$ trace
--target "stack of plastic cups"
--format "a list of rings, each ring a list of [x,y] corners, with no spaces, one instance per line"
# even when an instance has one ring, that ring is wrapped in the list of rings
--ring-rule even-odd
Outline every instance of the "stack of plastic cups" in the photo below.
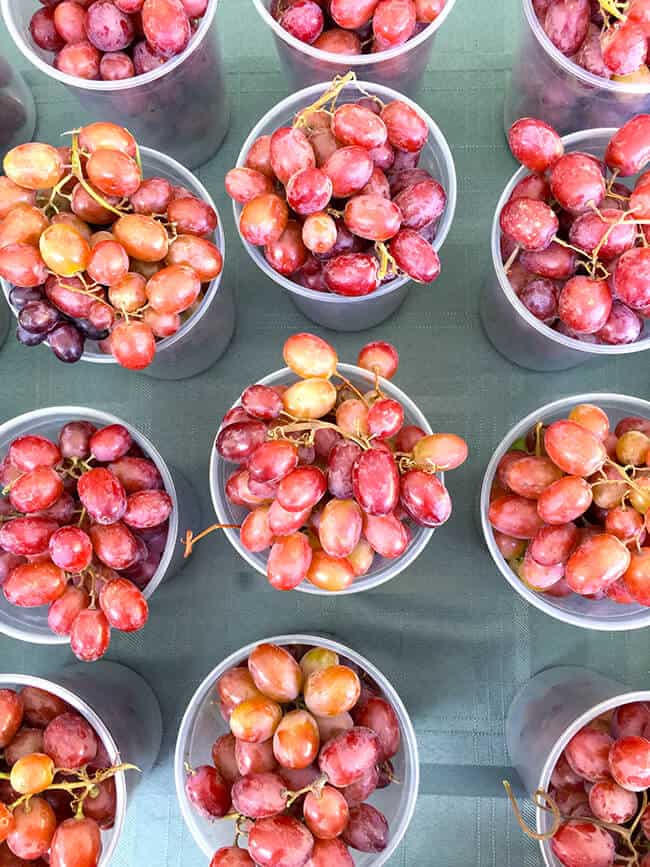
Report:
[[[131,797],[144,775],[150,771],[156,761],[162,741],[162,719],[156,696],[143,678],[125,666],[101,661],[92,666],[76,665],[66,668],[47,679],[19,674],[0,674],[0,688],[19,691],[28,686],[47,691],[66,702],[89,723],[97,735],[112,765],[126,763],[135,765],[139,770],[121,771],[115,775],[116,797],[116,812],[113,828],[102,832],[102,853],[98,867],[109,867],[118,845],[126,820],[127,796]]]
[[[8,61],[0,56],[0,152],[4,152],[19,144],[27,142],[32,138],[36,123],[36,112],[33,97],[22,77],[18,72],[12,69]]]
[[[624,704],[650,701],[649,691],[628,692],[624,686],[597,673],[578,667],[567,666],[548,669],[534,676],[516,696],[509,710],[506,722],[506,741],[510,756],[527,792],[531,795],[539,789],[548,792],[552,773],[558,760],[571,738],[590,722]],[[563,867],[553,854],[548,839],[539,843],[546,867]],[[536,816],[537,832],[546,834],[551,828],[552,816],[539,808]]]
[[[252,0],[263,21],[273,33],[279,58],[288,80],[295,89],[328,80],[352,70],[356,73],[358,78],[381,84],[395,86],[407,94],[413,94],[418,90],[431,57],[437,33],[453,9],[456,0],[448,0],[439,16],[414,37],[398,47],[382,52],[357,55],[342,55],[321,50],[294,37],[279,24],[269,11],[272,0]]]
[[[30,435],[44,436],[56,441],[58,433],[63,425],[70,421],[86,420],[98,427],[119,424],[127,428],[135,443],[155,465],[162,478],[164,488],[173,501],[166,544],[156,571],[143,591],[145,598],[150,599],[163,580],[172,576],[181,569],[184,563],[182,547],[179,543],[180,534],[188,527],[196,526],[200,515],[196,497],[189,484],[177,470],[169,467],[152,443],[136,429],[123,420],[110,414],[87,407],[74,407],[61,406],[40,409],[17,417],[0,425],[0,455],[5,455],[11,442],[19,436]],[[47,608],[23,608],[12,605],[0,593],[0,632],[13,638],[37,644],[64,645],[69,642],[68,637],[54,634],[47,624]]]
[[[217,151],[228,129],[229,111],[219,45],[216,14],[219,0],[212,0],[185,50],[162,65],[144,74],[118,81],[85,80],[59,71],[52,64],[52,54],[41,50],[33,42],[29,34],[29,20],[38,7],[27,0],[0,0],[0,8],[11,37],[28,61],[49,77],[66,86],[78,99],[93,120],[109,121],[127,127],[140,143],[172,156],[183,164],[192,167],[203,164]]]
[[[267,263],[263,248],[253,246],[244,239],[240,232],[242,243],[257,266],[274,282],[287,291],[297,308],[308,318],[323,327],[338,331],[361,331],[380,324],[397,310],[406,298],[411,287],[411,279],[404,275],[386,283],[368,295],[352,297],[309,289],[278,273]],[[456,208],[457,186],[455,167],[451,151],[441,130],[419,105],[396,91],[368,81],[352,81],[342,89],[337,99],[338,104],[355,102],[366,94],[378,97],[384,104],[396,100],[404,101],[423,117],[429,128],[429,136],[420,156],[419,166],[427,170],[440,182],[447,195],[446,208],[440,219],[433,243],[434,249],[439,252],[450,230]],[[316,101],[329,88],[326,82],[298,92],[284,100],[262,118],[252,131],[243,146],[237,161],[237,167],[244,167],[250,147],[261,136],[270,135],[281,126],[291,125],[296,115]],[[242,205],[235,201],[233,205],[235,221],[238,227]]]
[[[142,373],[157,379],[179,380],[194,376],[212,366],[220,357],[228,346],[235,328],[235,306],[233,290],[229,285],[222,283],[223,271],[208,287],[196,310],[190,314],[181,327],[174,335],[157,342],[155,359]],[[216,209],[214,202],[206,189],[193,174],[171,158],[148,148],[140,148],[144,175],[164,177],[173,184],[185,187],[194,195]],[[81,360],[97,364],[118,364],[112,354],[103,352],[89,340]],[[215,234],[211,239],[224,255],[225,239],[220,216]],[[7,302],[12,287],[6,280],[0,280]]]
[[[608,126],[619,127],[630,117],[650,111],[650,80],[646,78],[645,82],[630,83],[611,80],[592,74],[557,49],[546,34],[534,10],[532,0],[521,0],[521,20],[519,38],[514,54],[512,74],[506,95],[504,117],[506,131],[520,117],[537,117],[547,122],[563,134],[579,129]]]
[[[536,318],[519,300],[506,274],[502,260],[501,243],[500,215],[514,188],[529,172],[522,167],[511,179],[498,202],[492,226],[491,245],[494,272],[487,275],[481,290],[480,313],[486,334],[497,350],[511,361],[522,367],[540,371],[563,370],[597,358],[616,357],[650,349],[650,333],[649,320],[644,320],[644,330],[637,341],[629,344],[613,345],[584,342],[560,333]],[[608,142],[616,130],[609,128],[582,131],[563,137],[565,152],[586,152],[599,157],[603,157]]]

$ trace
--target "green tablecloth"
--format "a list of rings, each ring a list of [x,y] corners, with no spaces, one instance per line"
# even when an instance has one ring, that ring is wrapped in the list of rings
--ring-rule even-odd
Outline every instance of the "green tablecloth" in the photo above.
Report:
[[[178,723],[189,698],[203,676],[228,653],[249,641],[279,633],[314,630],[330,632],[374,661],[394,683],[410,710],[419,740],[423,777],[416,815],[392,865],[444,867],[519,867],[539,864],[537,848],[523,839],[499,789],[506,757],[503,720],[514,691],[534,672],[550,664],[583,663],[633,684],[647,676],[647,633],[601,634],[563,626],[525,604],[497,573],[482,543],[475,519],[482,472],[496,444],[514,421],[553,398],[589,390],[611,390],[648,397],[647,370],[638,354],[549,376],[525,372],[500,357],[484,337],[478,317],[479,285],[490,265],[489,228],[498,195],[514,167],[503,137],[502,106],[516,28],[518,0],[461,0],[438,36],[421,101],[445,133],[455,156],[460,198],[454,224],[442,252],[443,276],[431,287],[416,286],[397,316],[367,335],[330,334],[343,360],[352,360],[366,339],[388,339],[400,348],[402,363],[396,382],[415,400],[436,428],[453,430],[469,439],[471,461],[449,479],[456,513],[408,572],[374,592],[342,598],[276,593],[238,558],[226,540],[215,535],[201,545],[182,574],[155,593],[148,628],[134,637],[116,634],[108,657],[131,665],[148,679],[161,700],[166,734],[158,766],[141,786],[130,809],[125,832],[114,861],[115,866],[202,867],[204,860],[184,827],[176,804],[171,761]],[[65,367],[45,350],[21,348],[11,336],[0,353],[0,413],[3,420],[33,408],[58,404],[87,404],[116,413],[140,427],[192,481],[200,497],[206,523],[212,516],[207,483],[208,459],[215,428],[225,409],[248,383],[281,366],[281,344],[290,333],[312,327],[281,292],[257,270],[240,246],[222,181],[254,122],[287,92],[271,39],[248,0],[223,0],[219,11],[232,105],[232,127],[219,155],[197,173],[218,202],[227,234],[226,279],[238,292],[237,332],[222,361],[200,377],[177,383],[160,382],[124,371],[84,365]],[[38,136],[47,141],[87,119],[67,91],[28,66],[2,30],[1,51],[23,71],[38,103]],[[0,637],[0,669],[42,675],[70,661],[69,650],[40,648]]]

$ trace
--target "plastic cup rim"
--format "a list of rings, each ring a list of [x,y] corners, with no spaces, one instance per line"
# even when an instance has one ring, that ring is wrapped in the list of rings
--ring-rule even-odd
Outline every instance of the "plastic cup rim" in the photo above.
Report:
[[[206,856],[211,857],[213,852],[200,830],[197,821],[197,815],[190,806],[185,795],[184,785],[185,781],[184,751],[196,714],[223,672],[232,667],[248,656],[259,644],[266,643],[284,645],[296,643],[324,647],[334,651],[356,663],[375,680],[396,710],[402,730],[405,760],[413,777],[413,782],[404,812],[387,848],[372,861],[377,867],[381,867],[395,851],[407,830],[415,811],[420,780],[419,755],[416,735],[411,719],[401,698],[388,678],[372,663],[359,653],[338,641],[324,636],[307,633],[277,635],[252,642],[232,653],[209,672],[192,695],[181,721],[176,743],[174,759],[174,770],[177,798],[184,821],[196,843]]]
[[[112,761],[116,761],[120,755],[117,745],[110,731],[99,714],[74,692],[50,679],[38,676],[3,672],[0,676],[0,685],[6,688],[32,686],[49,692],[61,698],[83,716],[98,734]],[[104,848],[100,858],[99,867],[108,867],[121,837],[125,821],[127,802],[127,790],[124,771],[120,771],[114,776],[117,798],[115,820],[108,847]]]
[[[531,605],[563,623],[595,631],[620,632],[644,628],[650,625],[650,608],[627,614],[621,605],[621,617],[613,620],[600,620],[584,614],[577,614],[562,610],[545,598],[543,593],[529,589],[514,573],[496,546],[493,530],[488,519],[490,491],[499,461],[517,439],[536,422],[543,421],[548,417],[582,403],[592,403],[598,405],[602,402],[628,403],[630,409],[637,412],[642,411],[650,416],[650,401],[624,394],[600,392],[590,392],[564,397],[539,407],[519,421],[507,432],[495,449],[484,474],[480,496],[480,513],[483,536],[492,560],[512,588]]]
[[[209,192],[197,177],[188,169],[173,158],[154,149],[143,146],[139,148],[144,163],[148,157],[163,164],[172,171],[180,175],[184,183],[193,186],[204,202],[213,208],[217,216],[217,226],[213,242],[218,247],[225,265],[225,237],[222,221],[218,210]],[[223,275],[223,266],[221,273],[211,281],[198,309],[184,322],[175,334],[156,342],[156,354],[152,363],[154,364],[158,354],[172,348],[192,330],[206,314],[220,287]],[[111,353],[96,352],[85,350],[79,360],[99,364],[117,365],[117,361]],[[12,285],[6,280],[0,277],[0,283],[8,305],[17,321],[18,313],[9,300]],[[142,372],[146,374],[147,367]],[[43,343],[47,345],[47,340]]]
[[[501,231],[500,226],[500,215],[503,208],[507,203],[516,184],[530,173],[523,165],[514,174],[506,186],[498,202],[493,219],[491,237],[491,247],[493,267],[503,293],[517,315],[542,336],[560,345],[564,348],[580,352],[587,356],[616,356],[632,354],[650,348],[650,335],[632,343],[615,345],[599,344],[590,344],[562,334],[545,324],[531,313],[518,298],[505,272],[500,250]],[[598,128],[576,132],[562,137],[563,144],[567,147],[594,138],[610,138],[618,130],[615,128]]]
[[[436,528],[419,527],[418,537],[401,557],[393,561],[395,572],[385,567],[387,574],[378,579],[372,577],[372,568],[369,573],[354,580],[352,584],[344,590],[335,592],[324,590],[304,581],[295,589],[299,592],[317,596],[338,597],[360,593],[373,589],[397,577],[413,563],[429,543]],[[228,523],[228,516],[224,511],[225,491],[218,485],[218,467],[223,461],[216,451],[213,443],[211,450],[209,478],[211,500],[219,523]],[[414,402],[400,389],[380,376],[379,380],[381,387],[386,393],[400,401],[405,408],[405,413],[415,417],[411,423],[420,426],[428,435],[433,432],[429,422]],[[227,529],[223,531],[239,555],[257,572],[266,579],[266,571],[256,557],[242,545],[237,530]],[[368,385],[374,384],[374,377],[368,372],[354,365],[340,363],[337,367],[349,377],[358,375],[368,379]],[[283,378],[295,374],[289,368],[285,367],[270,374],[263,379],[259,380],[257,384],[268,385],[278,384]],[[444,482],[444,473],[440,473],[439,478]],[[239,404],[239,398],[232,406]]]
[[[16,25],[9,0],[0,0],[0,10],[13,41],[27,60],[48,76],[69,87],[99,93],[109,93],[130,90],[153,83],[178,67],[200,46],[207,34],[214,19],[219,0],[211,0],[198,28],[191,38],[184,51],[166,61],[163,65],[143,74],[117,81],[89,80],[76,77],[58,70],[50,63],[41,58],[30,45],[27,38]]]
[[[271,28],[275,36],[281,39],[297,51],[321,62],[325,61],[339,67],[346,66],[351,68],[390,61],[398,57],[405,55],[433,37],[451,12],[457,0],[447,0],[444,8],[434,21],[429,24],[421,33],[404,43],[394,48],[372,54],[351,55],[339,54],[319,49],[296,38],[282,27],[272,16],[262,0],[253,0],[256,10],[265,23]]]
[[[603,78],[587,71],[557,49],[545,32],[539,21],[532,5],[532,0],[522,0],[524,14],[529,26],[540,46],[564,71],[578,79],[583,83],[597,89],[609,91],[619,95],[623,94],[640,95],[650,94],[650,84],[619,82]]]
[[[455,214],[457,199],[457,178],[453,156],[447,140],[440,128],[427,112],[413,100],[393,89],[373,82],[352,80],[341,92],[345,93],[350,88],[362,89],[391,101],[398,100],[404,102],[423,116],[449,174],[449,187],[446,191],[447,201],[437,234],[432,245],[437,252],[441,249],[451,228]],[[362,296],[351,297],[329,292],[321,292],[303,287],[272,269],[259,248],[249,243],[241,234],[239,216],[243,207],[240,203],[233,200],[233,216],[242,244],[255,264],[272,281],[291,293],[322,304],[336,304],[351,305],[368,303],[375,299],[384,297],[406,285],[412,279],[406,275],[390,281],[373,292]],[[300,90],[284,99],[264,115],[254,127],[243,144],[236,163],[237,168],[244,166],[247,154],[254,142],[277,117],[280,121],[283,115],[291,116],[296,106],[305,100],[309,103],[327,88],[328,83],[320,83]]]
[[[169,529],[164,551],[157,569],[142,593],[148,601],[160,585],[172,561],[179,533],[178,496],[172,475],[166,462],[155,446],[151,442],[137,427],[113,414],[90,407],[76,406],[61,406],[55,405],[24,413],[0,424],[0,440],[9,434],[15,425],[27,423],[31,421],[38,422],[49,416],[62,415],[70,421],[79,420],[100,421],[105,424],[119,424],[125,427],[145,453],[146,457],[153,461],[163,481],[164,490],[170,495],[173,503],[172,512],[169,519]],[[69,637],[57,635],[49,632],[36,635],[30,634],[29,627],[19,628],[4,623],[0,619],[0,633],[15,639],[39,645],[64,645],[69,643]]]

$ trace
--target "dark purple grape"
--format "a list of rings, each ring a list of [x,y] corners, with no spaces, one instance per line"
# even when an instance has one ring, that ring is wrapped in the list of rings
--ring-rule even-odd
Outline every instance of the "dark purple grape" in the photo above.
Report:
[[[88,320],[83,318],[79,318],[74,321],[75,327],[88,339],[98,341],[106,339],[111,332],[107,329],[98,329]]]
[[[37,287],[14,287],[11,291],[9,297],[10,304],[15,308],[20,311],[28,304],[32,302],[40,301],[43,297],[42,291]]]
[[[47,338],[47,334],[37,334],[29,332],[24,329],[18,324],[16,331],[16,338],[22,345],[29,346],[35,346],[40,344]]]
[[[20,312],[18,319],[20,326],[26,331],[37,334],[46,334],[52,330],[58,322],[60,317],[59,311],[46,301],[40,300],[27,303]]]
[[[84,338],[76,328],[70,323],[64,323],[56,327],[48,336],[48,340],[50,347],[58,359],[66,363],[73,363],[79,361],[84,351]]]
[[[363,803],[357,807],[351,808],[349,822],[341,837],[347,845],[361,852],[376,853],[383,851],[386,847],[388,842],[389,828],[386,818],[379,810],[367,803]]]

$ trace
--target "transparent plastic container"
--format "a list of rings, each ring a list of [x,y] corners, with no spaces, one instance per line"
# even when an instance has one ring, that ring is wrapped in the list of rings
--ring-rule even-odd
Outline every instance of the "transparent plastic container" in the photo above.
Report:
[[[188,166],[195,167],[204,163],[217,151],[227,131],[229,123],[229,110],[219,45],[216,13],[219,0],[211,0],[206,12],[186,49],[163,65],[145,74],[120,81],[85,80],[59,71],[53,65],[53,53],[40,50],[32,40],[29,29],[30,19],[39,6],[35,0],[0,0],[0,9],[11,38],[27,60],[48,77],[66,86],[76,97],[93,120],[111,121],[128,128],[143,145],[163,151]]]
[[[9,330],[10,322],[12,321],[11,312],[7,304],[0,296],[0,350],[1,350],[6,340]]]
[[[354,69],[360,79],[369,80],[379,84],[398,87],[403,93],[412,94],[419,88],[432,53],[437,33],[453,9],[456,0],[448,0],[439,17],[416,36],[402,45],[390,50],[373,54],[351,55],[342,55],[324,51],[295,38],[276,21],[269,11],[271,0],[253,0],[254,5],[265,24],[273,33],[279,58],[286,77],[292,86],[297,89],[333,78]]]
[[[0,55],[0,117],[2,121],[0,128],[0,152],[3,153],[17,145],[31,140],[36,126],[36,111],[33,96],[20,73],[12,68],[8,62]]]
[[[514,590],[533,606],[562,622],[584,628],[609,632],[633,630],[650,626],[650,608],[638,604],[622,605],[608,599],[596,600],[584,598],[575,593],[565,597],[557,598],[529,589],[513,571],[499,550],[495,541],[493,529],[488,518],[490,492],[500,460],[517,440],[524,436],[539,422],[547,424],[567,416],[571,409],[579,404],[590,403],[601,407],[608,415],[613,429],[619,420],[627,416],[650,417],[650,402],[634,397],[610,393],[587,393],[564,398],[543,406],[528,415],[508,432],[495,451],[488,465],[483,481],[480,498],[480,515],[483,534],[489,551],[497,567]]]
[[[368,295],[360,297],[346,297],[333,293],[310,290],[275,271],[267,262],[262,248],[249,244],[240,233],[242,243],[255,263],[269,279],[287,291],[297,308],[312,321],[324,327],[338,331],[359,331],[378,325],[395,312],[404,301],[411,287],[410,278],[404,276],[387,283]],[[339,104],[355,101],[363,96],[360,89],[378,97],[385,102],[401,100],[407,103],[424,117],[429,127],[429,138],[422,152],[419,164],[430,172],[443,186],[447,194],[447,206],[440,219],[433,247],[440,252],[451,226],[456,208],[457,185],[454,161],[445,137],[437,125],[421,107],[395,90],[366,81],[352,82],[343,88],[337,100]],[[328,83],[322,83],[300,91],[284,100],[262,118],[252,131],[243,146],[237,161],[237,167],[243,166],[251,146],[259,136],[271,134],[282,125],[291,125],[295,115],[316,101],[328,87]],[[238,228],[242,205],[234,200],[233,205],[235,223]],[[421,291],[430,291],[430,287],[424,286]]]
[[[145,598],[150,599],[163,580],[171,577],[181,569],[184,563],[182,546],[179,542],[181,530],[199,520],[199,509],[196,497],[189,484],[178,471],[167,464],[152,443],[131,424],[111,414],[88,407],[59,406],[41,409],[18,416],[0,425],[0,458],[7,453],[10,443],[20,435],[37,434],[55,440],[62,425],[72,420],[87,420],[99,427],[119,423],[128,429],[134,441],[148,458],[153,461],[161,475],[165,489],[172,499],[173,506],[169,521],[169,531],[166,545],[156,572],[143,592]],[[55,635],[49,628],[47,621],[48,607],[24,608],[11,605],[0,592],[0,632],[13,638],[35,644],[52,645],[64,645],[70,641],[68,637]]]
[[[420,526],[411,521],[412,540],[403,556],[393,560],[386,559],[376,555],[371,569],[367,574],[356,579],[347,589],[334,593],[317,587],[305,581],[297,587],[298,591],[314,595],[326,596],[355,594],[373,589],[396,577],[408,568],[424,550],[434,533],[434,529]],[[223,460],[213,446],[210,461],[210,491],[218,522],[222,524],[240,524],[249,512],[245,507],[235,505],[228,500],[225,490],[228,479],[236,469],[236,465]],[[428,434],[433,432],[426,418],[407,395],[386,379],[380,378],[381,389],[386,395],[399,401],[404,409],[404,424],[418,426]],[[252,553],[241,544],[239,529],[227,529],[222,531],[243,559],[266,580],[268,552]],[[374,375],[354,365],[339,364],[338,368],[349,381],[363,391],[374,387]],[[288,367],[271,374],[258,382],[269,386],[290,384],[300,379]],[[444,482],[444,474],[440,473],[439,478]]]
[[[576,666],[561,666],[547,669],[533,677],[516,696],[509,710],[506,722],[506,743],[512,761],[529,796],[539,788],[548,791],[551,776],[558,759],[571,738],[593,719],[624,704],[650,700],[650,691],[627,691],[625,686],[599,674]],[[546,867],[562,867],[561,862],[552,853],[549,841],[541,841],[539,845]],[[552,826],[550,814],[538,809],[536,813],[537,830],[541,833],[548,832]]]
[[[235,305],[232,287],[222,282],[223,272],[210,283],[197,309],[184,322],[180,329],[173,335],[157,342],[155,360],[140,373],[155,378],[169,380],[180,380],[199,374],[213,365],[225,351],[234,332],[235,324]],[[214,202],[206,189],[194,175],[170,157],[147,148],[140,148],[144,177],[158,176],[166,178],[175,185],[183,186],[215,209],[218,216],[217,228],[211,239],[217,246],[225,259],[225,239],[222,222]],[[88,340],[81,360],[97,364],[117,365],[117,360],[109,353],[102,352],[94,341]],[[5,279],[0,280],[8,304],[12,286]],[[19,312],[12,308],[15,316]]]
[[[115,775],[116,791],[116,814],[114,828],[102,832],[103,849],[98,867],[108,867],[114,855],[124,827],[128,798],[133,795],[143,775],[149,772],[157,759],[162,739],[162,720],[157,698],[145,680],[131,669],[118,664],[101,661],[94,664],[92,669],[80,664],[67,667],[46,679],[22,674],[0,674],[0,688],[19,690],[26,686],[33,686],[52,693],[66,702],[87,720],[99,737],[113,764],[128,763],[136,765],[141,771],[120,772]]]
[[[387,848],[379,854],[365,854],[351,850],[356,867],[380,867],[388,862],[404,836],[414,813],[419,785],[419,762],[416,736],[409,715],[394,687],[374,665],[362,656],[346,646],[328,638],[309,634],[291,634],[262,639],[236,651],[210,672],[194,694],[182,720],[176,745],[174,768],[177,795],[183,817],[198,847],[209,858],[222,846],[234,845],[234,823],[226,821],[211,822],[199,815],[190,803],[185,794],[186,764],[196,767],[210,762],[211,750],[214,741],[229,730],[219,711],[215,696],[216,683],[225,671],[243,663],[259,643],[270,643],[283,646],[295,644],[327,648],[337,653],[342,663],[352,662],[375,681],[381,693],[392,706],[398,717],[402,736],[400,750],[392,761],[397,782],[382,790],[377,790],[368,800],[387,817],[390,829],[390,836]]]
[[[540,118],[553,126],[562,134],[590,128],[610,126],[619,127],[632,116],[650,111],[650,85],[615,82],[592,74],[561,53],[546,35],[534,11],[532,0],[521,0],[521,19],[518,42],[514,50],[512,74],[506,93],[504,116],[505,130],[519,117],[530,116]]]
[[[517,183],[529,173],[523,166],[510,180],[497,205],[492,226],[491,245],[493,272],[488,272],[481,289],[480,304],[480,315],[486,335],[499,352],[518,366],[538,371],[561,370],[570,368],[596,358],[621,356],[650,349],[650,320],[645,319],[642,333],[636,342],[622,345],[590,344],[567,336],[542,323],[520,302],[505,272],[500,250],[501,232],[499,221],[501,212]],[[602,157],[609,141],[616,129],[610,128],[588,130],[563,137],[566,152],[584,151]]]

